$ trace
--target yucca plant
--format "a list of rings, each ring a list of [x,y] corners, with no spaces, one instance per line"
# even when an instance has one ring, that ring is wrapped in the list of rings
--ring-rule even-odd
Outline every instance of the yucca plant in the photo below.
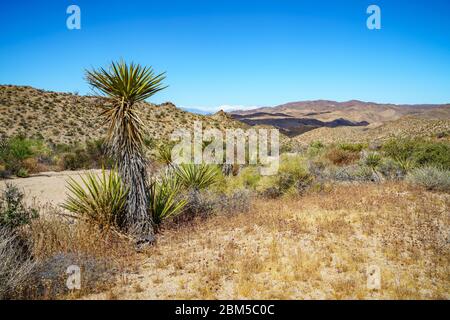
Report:
[[[166,143],[159,145],[157,148],[156,160],[159,162],[168,166],[172,165],[172,152],[173,144],[167,143]]]
[[[178,199],[181,186],[179,179],[171,170],[169,170],[158,179],[153,181],[150,186],[150,213],[152,217],[152,221],[157,229],[164,219],[177,215],[183,209],[187,202],[183,199]]]
[[[85,176],[81,176],[81,184],[72,178],[69,179],[67,187],[69,191],[68,198],[62,206],[63,207],[78,217],[88,222],[93,223],[103,229],[114,227],[121,228],[125,221],[126,205],[128,190],[123,184],[118,174],[115,170],[111,170],[108,174],[103,168],[101,176],[89,171]]]
[[[205,189],[212,185],[216,183],[220,175],[220,171],[218,167],[214,165],[202,164],[194,164],[191,163],[187,164],[181,164],[175,168],[175,173],[178,177],[181,185],[187,188],[191,188],[197,190]]]
[[[101,91],[107,98],[109,104],[102,113],[109,125],[107,141],[109,151],[116,163],[120,177],[129,190],[126,205],[126,212],[125,223],[127,231],[143,239],[153,239],[154,234],[152,221],[148,218],[148,181],[146,169],[146,161],[143,146],[143,131],[144,126],[138,114],[138,103],[143,101],[165,88],[162,84],[164,73],[156,75],[152,69],[135,63],[128,64],[122,61],[112,63],[108,69],[101,68],[97,70],[86,71],[86,78],[89,84]]]

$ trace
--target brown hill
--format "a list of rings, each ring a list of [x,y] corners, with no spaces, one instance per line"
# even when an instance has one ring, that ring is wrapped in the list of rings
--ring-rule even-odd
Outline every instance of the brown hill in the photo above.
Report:
[[[81,96],[74,94],[45,91],[26,86],[18,86],[0,85],[0,136],[10,136],[21,134],[31,137],[42,137],[46,140],[56,143],[70,143],[105,137],[107,127],[103,123],[102,119],[98,115],[104,102],[100,96]],[[228,117],[204,116],[190,113],[179,109],[171,103],[165,103],[158,105],[143,102],[140,106],[142,120],[147,127],[146,131],[148,136],[155,139],[167,139],[175,128],[192,128],[193,121],[203,121],[205,128],[217,128],[221,130],[234,127],[246,127],[243,124]]]
[[[426,138],[450,140],[450,119],[434,119],[422,118],[414,116],[406,116],[397,120],[388,122],[376,127],[350,127],[328,128],[323,127],[315,129],[300,135],[293,139],[303,145],[307,145],[314,141],[320,141],[324,143],[339,143],[343,142],[350,143],[356,143],[360,142],[367,143],[379,142],[388,140],[392,138]]]
[[[318,128],[322,127],[365,126],[375,127],[387,122],[397,120],[403,117],[412,115],[418,118],[439,120],[446,119],[450,119],[450,104],[440,105],[406,105],[382,104],[353,100],[345,102],[340,102],[325,100],[318,100],[314,101],[294,102],[272,107],[266,107],[250,110],[232,112],[232,117],[249,125],[264,124],[273,125],[289,135],[294,136]]]

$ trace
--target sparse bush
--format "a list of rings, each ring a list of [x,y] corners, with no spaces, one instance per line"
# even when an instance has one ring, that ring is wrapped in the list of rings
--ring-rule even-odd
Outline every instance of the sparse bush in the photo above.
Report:
[[[377,168],[379,173],[380,172],[383,176],[385,178],[391,180],[400,180],[404,178],[406,172],[399,163],[394,160],[390,158],[384,158],[380,163]]]
[[[379,181],[379,177],[376,175],[372,169],[366,166],[354,165],[349,166],[341,167],[336,167],[328,168],[325,174],[328,179],[340,182],[375,182]]]
[[[359,158],[359,153],[354,151],[350,151],[334,147],[333,147],[326,151],[326,152],[324,156],[325,158],[335,165],[347,165],[355,162],[360,159]]]
[[[418,168],[415,169],[407,175],[407,182],[413,185],[418,185],[427,189],[428,190],[434,190],[441,191],[450,192],[450,170],[442,169],[430,166]]]
[[[17,293],[30,284],[34,272],[35,264],[28,250],[16,233],[7,228],[0,226],[0,300],[13,298]]]
[[[206,218],[207,217],[214,214],[230,214],[240,212],[246,212],[249,210],[251,203],[251,193],[247,190],[243,190],[241,189],[230,194],[218,193],[208,190],[201,191],[195,190],[190,190],[186,196],[186,205],[178,218],[174,221],[179,222],[183,222],[191,220],[196,217]]]
[[[68,182],[68,187],[69,193],[68,198],[62,207],[82,219],[98,226],[102,229],[108,229],[112,227],[122,228],[124,223],[125,208],[128,190],[126,189],[116,171],[112,169],[108,174],[103,168],[101,177],[91,172],[87,173],[85,177],[81,176],[82,183],[77,182],[71,178]]]
[[[24,203],[24,194],[15,186],[13,184],[7,183],[5,189],[2,193],[0,197],[0,227],[8,229],[13,230],[23,225],[29,224],[33,218],[37,218],[38,212],[36,209],[27,207]]]

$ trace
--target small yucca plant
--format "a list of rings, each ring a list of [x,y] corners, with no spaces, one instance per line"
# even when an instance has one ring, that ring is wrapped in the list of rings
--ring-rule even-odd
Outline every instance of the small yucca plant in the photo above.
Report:
[[[171,144],[162,144],[157,147],[157,149],[156,160],[161,163],[169,166],[170,165],[172,164],[172,149],[173,145]]]
[[[204,164],[181,164],[175,168],[175,173],[179,179],[181,185],[187,188],[191,188],[197,190],[205,189],[215,184],[218,180],[220,173],[220,171],[217,166]]]
[[[178,199],[181,186],[178,177],[171,171],[167,171],[159,180],[155,180],[151,183],[149,191],[150,197],[150,213],[152,217],[152,221],[157,229],[163,220],[175,215],[179,214],[186,204],[186,200]]]
[[[79,183],[72,178],[68,182],[67,187],[69,191],[68,198],[62,207],[74,214],[78,217],[89,222],[97,225],[102,229],[113,227],[123,228],[126,211],[126,204],[128,191],[122,182],[118,174],[115,170],[111,170],[108,174],[103,168],[101,176],[99,176],[92,172],[88,172],[85,176],[81,176],[82,183]]]

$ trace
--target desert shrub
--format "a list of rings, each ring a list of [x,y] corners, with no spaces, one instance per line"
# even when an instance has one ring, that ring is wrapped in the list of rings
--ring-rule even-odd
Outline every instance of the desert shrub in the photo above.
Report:
[[[265,176],[260,178],[256,191],[263,196],[271,198],[275,198],[287,193],[296,194],[304,192],[309,187],[313,181],[313,176],[308,171],[305,159],[301,156],[297,155],[281,155],[279,169],[277,174],[273,176]]]
[[[367,144],[359,143],[342,143],[338,145],[338,148],[345,151],[358,152],[360,152],[368,147]]]
[[[24,204],[24,194],[15,186],[13,184],[7,183],[4,190],[2,192],[0,198],[0,227],[9,229],[13,230],[19,227],[30,223],[32,219],[37,218],[38,212],[36,209],[28,207]]]
[[[417,185],[425,188],[429,190],[434,190],[441,191],[450,192],[450,170],[443,169],[430,166],[426,166],[415,169],[406,176],[407,182],[413,185]]]
[[[325,152],[324,157],[333,164],[336,165],[347,165],[355,162],[360,159],[359,158],[359,153],[354,151],[350,151],[334,147],[331,147]]]
[[[338,167],[334,167],[328,168],[324,174],[327,178],[327,179],[340,182],[374,182],[379,181],[379,177],[376,175],[372,169],[366,166],[356,165],[349,165],[351,166]]]
[[[307,151],[307,154],[312,157],[316,156],[321,153],[324,149],[325,147],[323,143],[319,141],[315,141],[309,144]]]
[[[89,158],[85,150],[80,148],[76,148],[73,152],[67,153],[62,156],[62,161],[61,165],[64,170],[74,170],[88,168],[89,166]]]
[[[60,165],[62,169],[67,170],[102,168],[102,167],[109,168],[113,167],[113,160],[108,156],[106,146],[105,148],[104,140],[100,139],[98,140],[93,140],[87,141],[85,145],[77,145],[73,146],[62,144],[55,146],[55,151],[56,155],[61,155]]]
[[[93,140],[87,141],[85,149],[88,157],[88,163],[89,168],[103,168],[101,167],[110,168],[113,166],[113,161],[109,155],[108,157],[108,151],[104,139]]]
[[[396,161],[391,158],[383,158],[381,162],[379,164],[377,168],[378,172],[382,174],[384,178],[388,179],[389,180],[399,180],[403,179],[407,170],[406,170]]]
[[[36,263],[34,275],[24,293],[24,298],[45,299],[66,298],[68,293],[72,297],[78,297],[107,288],[114,280],[115,276],[122,270],[126,270],[133,264],[134,248],[134,243],[130,242],[127,238],[112,230],[102,230],[96,225],[68,217],[62,213],[61,209],[49,206],[45,208],[41,218],[33,220],[28,233],[30,248]],[[66,287],[67,273],[67,268],[72,265],[80,266],[82,278],[81,290],[71,291]]]
[[[30,166],[30,162],[37,162],[37,160],[29,160],[32,159],[37,159],[48,154],[49,150],[48,149],[42,140],[28,139],[22,136],[17,136],[3,141],[0,146],[0,163],[4,164],[6,170],[19,176],[27,176],[29,172],[33,172],[26,166]]]
[[[180,182],[183,187],[191,189],[200,190],[205,189],[217,183],[221,173],[218,167],[214,165],[200,164],[182,164],[175,167],[175,174],[178,178]]]
[[[35,269],[35,263],[27,248],[17,234],[8,228],[0,226],[0,300],[13,298],[25,287],[29,286]]]
[[[172,170],[168,170],[158,179],[152,181],[149,190],[149,203],[150,201],[149,209],[153,222],[157,228],[167,218],[175,216],[181,211],[186,204],[185,200],[178,197],[181,189],[181,185],[178,177]]]
[[[410,170],[415,167],[426,166],[430,166],[441,167],[448,170],[450,169],[450,144],[447,142],[437,142],[421,140],[406,139],[390,140],[382,146],[385,154],[398,162],[406,169]]]
[[[16,176],[21,178],[25,178],[29,176],[29,174],[28,170],[24,168],[21,168],[17,171]]]
[[[125,207],[128,190],[123,184],[117,172],[112,169],[108,174],[103,168],[101,176],[98,176],[92,172],[87,173],[84,177],[81,175],[82,183],[79,183],[71,178],[68,182],[68,198],[62,207],[82,219],[98,226],[102,229],[108,229],[112,227],[122,228],[125,215]]]
[[[255,190],[261,178],[261,176],[259,172],[258,173],[258,168],[251,166],[249,166],[240,171],[238,175],[235,180],[240,182],[243,188],[254,190]]]
[[[243,190],[241,189],[229,194],[219,193],[209,190],[189,190],[185,196],[186,204],[182,212],[175,220],[177,223],[189,221],[196,217],[205,218],[211,215],[218,214],[230,214],[240,212],[246,212],[249,210],[251,203],[251,193],[247,190]]]
[[[376,171],[379,165],[381,164],[382,158],[380,154],[375,152],[368,152],[370,153],[365,153],[362,158],[361,161],[363,165],[368,167],[375,171]]]

